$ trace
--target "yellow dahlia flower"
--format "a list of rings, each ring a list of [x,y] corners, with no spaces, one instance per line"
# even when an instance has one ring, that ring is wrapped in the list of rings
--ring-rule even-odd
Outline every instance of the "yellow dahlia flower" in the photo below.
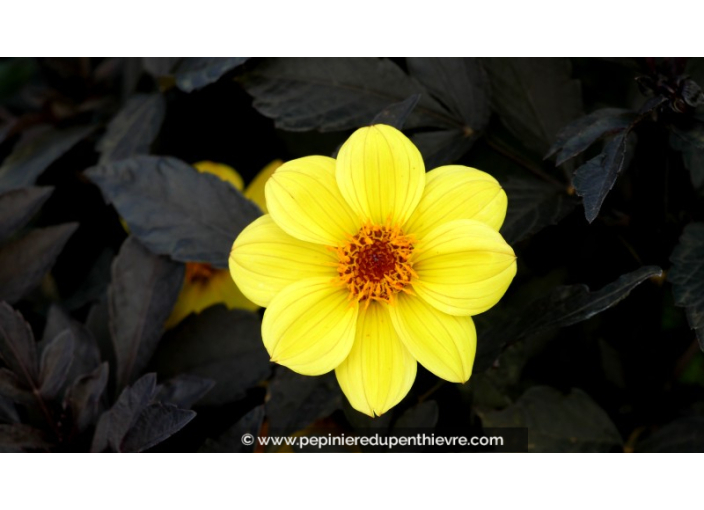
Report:
[[[230,309],[256,310],[260,307],[245,297],[232,280],[227,269],[217,269],[208,264],[192,262],[186,264],[184,282],[177,301],[171,314],[165,325],[167,329],[175,326],[191,313],[199,313],[203,310],[216,304],[224,304]],[[244,186],[244,181],[237,171],[230,166],[209,161],[198,162],[193,165],[199,172],[210,173],[231,184],[240,191],[244,191],[244,195],[256,203],[266,214],[267,210],[264,195],[264,189],[266,181],[283,162],[279,160],[275,160],[262,169],[246,189]]]
[[[337,159],[321,156],[305,157],[282,164],[266,184],[265,191],[269,212],[249,225],[235,240],[229,260],[232,277],[250,301],[267,308],[262,323],[262,340],[273,361],[304,375],[321,375],[334,369],[341,388],[354,408],[370,416],[381,415],[402,400],[414,382],[418,362],[439,377],[452,382],[466,382],[470,377],[476,349],[476,331],[471,317],[490,308],[502,297],[516,273],[515,253],[498,232],[506,213],[507,197],[494,177],[475,169],[456,165],[440,167],[426,174],[420,151],[399,131],[385,124],[358,129],[341,148]]]

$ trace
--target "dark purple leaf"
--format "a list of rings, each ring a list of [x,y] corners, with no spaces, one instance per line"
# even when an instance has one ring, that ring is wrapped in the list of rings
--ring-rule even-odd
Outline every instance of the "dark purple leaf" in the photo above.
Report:
[[[458,159],[470,149],[474,143],[476,137],[473,133],[454,130],[441,130],[414,134],[411,139],[421,152],[423,156],[424,162],[427,170],[431,170],[442,165],[454,162]]]
[[[4,397],[0,395],[0,423],[16,423],[20,421],[20,419],[14,404],[12,400]]]
[[[294,131],[304,131],[316,129],[324,132],[345,130],[369,124],[376,114],[391,104],[402,101],[418,92],[423,96],[406,123],[406,128],[425,126],[444,128],[457,128],[458,122],[416,82],[407,75],[395,64],[387,59],[367,58],[277,58],[264,61],[240,78],[245,90],[254,97],[254,107],[262,114],[275,120],[277,128]]]
[[[0,358],[10,370],[16,374],[22,384],[32,387],[37,386],[39,371],[37,356],[36,345],[33,334],[29,325],[24,319],[21,314],[13,309],[6,303],[0,303]]]
[[[44,398],[51,399],[55,397],[65,385],[70,368],[73,361],[74,345],[74,336],[70,330],[66,330],[56,336],[44,349],[41,356],[39,381],[40,393]]]
[[[488,58],[483,60],[491,81],[493,108],[507,129],[530,149],[540,155],[545,154],[561,128],[582,114],[581,82],[571,78],[572,70],[570,61],[565,58]]]
[[[221,305],[211,307],[196,315],[189,316],[176,328],[166,334],[154,358],[154,365],[161,376],[170,377],[186,373],[214,380],[216,384],[203,398],[198,404],[205,405],[220,405],[237,400],[245,396],[246,391],[268,377],[272,366],[261,340],[261,325],[259,317],[253,313],[242,310],[228,310]]]
[[[612,307],[628,296],[633,289],[648,279],[662,275],[662,270],[656,266],[645,266],[637,270],[623,275],[615,281],[596,291],[592,291],[585,285],[560,286],[555,288],[544,297],[531,302],[510,305],[505,304],[498,306],[477,318],[477,328],[479,335],[474,371],[482,371],[488,369],[506,345],[553,328],[566,327],[588,319],[607,309]]]
[[[686,309],[687,318],[691,329],[695,330],[698,341],[701,349],[704,350],[704,223],[691,223],[685,229],[679,240],[679,244],[675,248],[670,258],[673,265],[668,275],[668,279],[673,285],[673,292],[675,299],[675,304]]]
[[[5,160],[0,168],[0,192],[21,188],[33,185],[39,175],[43,173],[46,168],[94,130],[96,126],[80,126],[60,131],[51,130],[26,143],[22,144]]]
[[[667,424],[646,439],[638,442],[635,449],[637,453],[704,453],[704,417],[698,416],[688,416],[677,419],[672,422]]]
[[[0,368],[0,394],[15,402],[28,405],[32,404],[34,401],[34,397],[28,384],[22,382],[19,377],[7,368]]]
[[[149,406],[156,394],[156,374],[150,373],[140,378],[131,386],[126,387],[119,396],[114,406],[100,417],[94,435],[91,451],[100,453],[109,447],[114,451],[119,451],[124,438],[129,431],[136,422],[143,411]]]
[[[77,228],[79,224],[73,223],[66,224],[33,230],[23,237],[0,247],[0,299],[12,303],[16,302],[39,285],[42,279],[52,267],[67,241]]]
[[[406,59],[411,76],[419,80],[432,96],[448,109],[454,118],[460,120],[463,124],[457,128],[465,132],[470,131],[478,133],[484,130],[488,124],[491,115],[490,100],[490,87],[486,73],[477,58],[440,58],[415,57]]]
[[[634,123],[637,114],[628,110],[616,108],[603,108],[572,122],[560,130],[554,143],[545,157],[546,159],[557,153],[556,165],[560,165],[584,151],[601,137],[615,134],[626,129]]]
[[[182,409],[170,404],[153,403],[143,411],[135,423],[125,436],[120,446],[119,452],[142,452],[163,441],[180,430],[195,417],[196,412]]]
[[[502,235],[509,244],[514,244],[536,233],[547,226],[556,224],[574,209],[577,202],[575,198],[570,196],[563,190],[549,183],[533,178],[519,178],[515,177],[507,180],[502,186],[508,197],[508,208],[505,220],[501,229]]]
[[[421,94],[414,94],[403,101],[392,104],[388,106],[375,116],[370,125],[381,124],[390,125],[400,130],[402,129],[407,119],[417,104],[421,97]]]
[[[260,432],[265,415],[265,405],[259,405],[247,413],[233,426],[215,440],[209,438],[198,452],[205,453],[248,453],[253,452],[256,446],[254,442],[250,445],[243,444],[242,438],[245,434],[249,434],[254,438],[258,437]]]
[[[43,432],[28,425],[15,423],[7,425],[0,425],[0,453],[15,453],[49,449],[51,445],[47,442]]]
[[[181,62],[176,70],[176,86],[181,90],[187,93],[197,90],[215,82],[232,70],[238,67],[248,60],[250,57],[187,57]]]
[[[196,376],[189,374],[181,374],[167,381],[159,386],[157,400],[163,403],[173,404],[182,409],[189,409],[214,387],[215,381],[211,379]]]
[[[147,365],[164,330],[164,324],[173,308],[183,283],[184,273],[184,266],[171,260],[167,257],[154,255],[133,237],[129,237],[124,243],[114,262],[112,270],[112,282],[108,290],[110,329],[117,362],[117,382],[119,388],[131,383]]]
[[[269,387],[269,397],[266,401],[266,413],[269,420],[269,430],[272,435],[288,435],[305,428],[317,420],[328,416],[341,407],[341,393],[333,375],[329,373],[319,377],[307,377],[296,373],[284,367],[279,367]]]
[[[578,195],[583,197],[586,218],[591,223],[596,218],[607,195],[614,185],[619,174],[623,168],[626,157],[626,142],[628,132],[623,132],[608,142],[602,153],[587,162],[576,170],[573,179],[574,186]]]
[[[74,341],[73,360],[67,378],[67,382],[72,382],[78,377],[89,373],[93,371],[99,366],[101,358],[97,343],[90,331],[84,326],[71,318],[60,308],[55,305],[50,308],[47,319],[42,341],[40,347],[44,346],[64,330],[70,330],[73,335]]]
[[[247,199],[230,184],[211,174],[201,174],[188,164],[174,158],[143,156],[93,168],[85,172],[87,176],[100,187],[106,199],[113,203],[120,214],[129,225],[132,234],[155,253],[167,255],[176,260],[184,262],[194,261],[209,263],[216,267],[226,268],[232,244],[239,233],[262,213],[258,207]]]
[[[94,423],[98,417],[101,407],[101,398],[107,385],[109,372],[109,367],[107,363],[102,363],[92,372],[78,378],[68,389],[66,393],[65,403],[65,407],[70,408],[76,429],[81,432]]]
[[[108,125],[107,131],[97,145],[97,149],[101,154],[99,163],[103,164],[149,153],[150,146],[158,134],[165,116],[166,104],[162,95],[158,93],[148,94],[139,94],[130,98]]]
[[[141,60],[143,69],[147,71],[151,75],[156,78],[171,75],[173,70],[182,58],[183,57],[142,57]]]
[[[27,223],[36,213],[53,192],[54,187],[28,187],[10,191],[0,194],[0,241],[4,240]]]
[[[552,388],[545,386],[537,386],[529,389],[514,404],[503,410],[481,414],[483,427],[507,428],[528,427],[528,450],[536,452],[609,452],[621,450],[623,442],[620,434],[606,412],[602,409],[584,392],[575,388],[566,396]]]

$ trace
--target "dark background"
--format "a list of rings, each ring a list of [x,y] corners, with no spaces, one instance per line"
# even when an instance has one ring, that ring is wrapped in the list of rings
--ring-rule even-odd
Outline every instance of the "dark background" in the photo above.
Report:
[[[27,225],[1,242],[0,259],[20,262],[0,268],[0,296],[20,312],[40,340],[54,309],[97,344],[111,374],[84,427],[75,425],[84,404],[67,398],[68,382],[39,409],[30,384],[1,378],[0,450],[80,451],[90,449],[171,451],[242,451],[241,433],[290,434],[313,426],[334,433],[414,427],[441,432],[479,432],[484,427],[527,427],[529,451],[702,451],[704,447],[704,356],[697,340],[704,315],[704,235],[696,222],[704,222],[704,130],[701,89],[704,65],[694,59],[7,59],[0,63],[0,203],[10,192],[35,186],[54,188]],[[139,155],[170,156],[188,164],[207,159],[232,165],[249,182],[269,161],[313,154],[333,154],[355,128],[377,121],[401,126],[423,152],[428,170],[449,162],[472,166],[493,174],[508,192],[509,210],[502,233],[518,254],[518,275],[500,305],[477,318],[478,351],[472,378],[465,386],[446,383],[421,368],[411,393],[386,416],[372,420],[349,408],[332,375],[309,379],[269,365],[258,335],[259,313],[229,312],[219,306],[189,319],[141,352],[140,372],[121,383],[115,380],[114,333],[107,322],[119,323],[107,305],[109,288],[121,274],[110,269],[127,236],[118,218],[125,217],[134,236],[149,249],[130,263],[159,256],[166,275],[191,259],[152,243],[140,196],[160,196],[155,182],[124,187],[84,176],[85,169],[134,161],[133,170],[149,172],[158,159],[140,160]],[[32,230],[73,222],[79,226],[38,269],[30,266],[48,252],[46,245],[12,245]],[[178,399],[152,387],[130,395],[141,407],[117,397],[142,374],[156,372],[159,385],[177,376]],[[30,288],[9,292],[11,276],[32,270]],[[194,368],[173,353],[206,352],[208,361]],[[554,159],[565,146],[581,148],[558,167]],[[69,144],[65,133],[83,126],[94,127]],[[214,380],[216,387],[199,400],[204,380]],[[127,421],[127,431],[110,432],[107,424]],[[249,218],[242,212],[241,225],[233,225],[232,241]],[[103,449],[94,438],[102,433],[106,437]],[[192,201],[213,207],[195,194]]]

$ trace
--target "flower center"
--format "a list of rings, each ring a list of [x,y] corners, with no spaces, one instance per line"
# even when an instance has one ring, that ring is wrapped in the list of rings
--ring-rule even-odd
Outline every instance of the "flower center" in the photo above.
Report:
[[[185,281],[195,284],[203,284],[208,282],[213,276],[217,270],[207,263],[200,263],[190,262],[186,264],[185,277]]]
[[[410,292],[409,286],[412,278],[417,276],[412,267],[411,256],[414,249],[412,237],[403,234],[400,228],[387,225],[374,225],[368,222],[360,231],[347,242],[337,248],[338,260],[338,271],[341,282],[347,286],[350,292],[350,298],[360,302],[373,300],[391,303],[395,294],[401,291]]]

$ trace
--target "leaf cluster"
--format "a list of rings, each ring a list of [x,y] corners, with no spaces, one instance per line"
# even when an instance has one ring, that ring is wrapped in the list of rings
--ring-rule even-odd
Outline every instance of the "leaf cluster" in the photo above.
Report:
[[[374,430],[388,435],[412,428],[470,433],[498,427],[527,427],[529,451],[700,451],[704,393],[704,109],[704,67],[698,59],[353,58],[235,58],[12,59],[0,62],[0,451],[247,451],[278,450],[241,444],[242,435],[362,434]],[[332,374],[311,379],[270,364],[260,338],[261,313],[214,305],[164,330],[186,278],[186,264],[204,264],[215,270],[226,268],[231,242],[262,211],[230,184],[191,166],[202,159],[228,163],[248,181],[270,160],[333,153],[354,129],[374,122],[401,128],[421,150],[428,170],[444,164],[470,165],[495,175],[507,193],[509,206],[501,233],[518,254],[519,274],[499,306],[475,318],[479,338],[473,376],[467,385],[450,385],[421,369],[411,393],[395,410],[371,421],[348,406]]]

